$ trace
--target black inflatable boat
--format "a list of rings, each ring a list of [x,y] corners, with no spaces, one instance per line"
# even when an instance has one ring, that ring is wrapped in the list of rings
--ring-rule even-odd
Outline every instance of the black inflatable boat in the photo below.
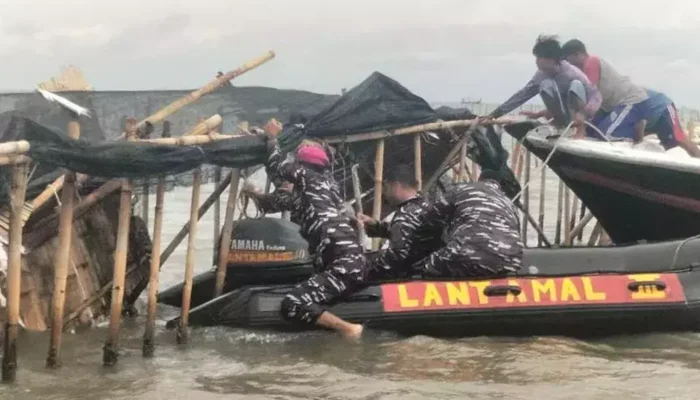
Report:
[[[501,279],[387,282],[374,284],[332,306],[331,310],[342,318],[367,324],[369,328],[394,331],[404,334],[423,334],[437,336],[510,335],[567,335],[580,337],[658,331],[696,331],[700,326],[700,239],[614,247],[594,248],[526,249],[524,272]],[[285,322],[279,314],[280,301],[293,284],[312,273],[308,260],[289,263],[289,270],[279,264],[273,267],[246,265],[239,270],[249,272],[240,274],[236,265],[229,266],[227,277],[231,279],[248,278],[228,282],[229,292],[213,300],[204,302],[191,310],[189,322],[192,326],[220,325],[290,331],[309,328]],[[213,274],[198,276],[200,288],[213,279]],[[246,222],[252,226],[260,223],[272,225],[286,222],[270,222],[263,219]],[[277,282],[289,278],[286,284],[270,282],[273,276]],[[178,323],[175,319],[168,322],[170,328]],[[232,252],[241,251],[238,242]]]

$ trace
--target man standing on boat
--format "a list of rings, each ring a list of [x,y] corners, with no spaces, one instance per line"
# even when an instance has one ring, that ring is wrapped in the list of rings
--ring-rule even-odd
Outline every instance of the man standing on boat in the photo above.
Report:
[[[588,129],[589,136],[600,139],[600,132],[606,136],[631,139],[637,144],[642,141],[646,132],[656,133],[666,150],[679,145],[694,157],[700,157],[700,149],[690,141],[681,128],[678,113],[672,101],[663,94],[647,90],[633,83],[629,77],[619,74],[610,64],[596,56],[589,55],[583,42],[574,38],[563,45],[563,53],[567,61],[581,69],[593,84],[597,86],[602,95],[601,111],[595,117],[593,123],[601,132]]]
[[[525,114],[535,118],[543,116],[552,117],[555,125],[559,127],[565,127],[573,120],[577,127],[578,132],[584,132],[585,126],[584,122],[595,115],[601,105],[601,93],[589,80],[583,72],[563,59],[562,47],[556,37],[540,36],[532,50],[538,70],[526,86],[494,110],[488,117],[497,118],[510,112],[528,101],[539,93],[546,107],[546,111]]]
[[[424,258],[442,246],[442,226],[431,224],[425,219],[430,205],[418,191],[418,184],[415,178],[414,169],[402,163],[385,174],[386,199],[395,206],[394,215],[390,223],[375,220],[365,214],[357,214],[357,219],[364,227],[369,237],[381,237],[389,239],[389,247],[374,254],[367,255],[370,266],[370,279],[385,279],[410,277],[411,273],[408,267]]]
[[[449,188],[444,198],[437,200],[432,204],[425,217],[428,222],[445,224],[447,244],[413,266],[415,272],[427,278],[447,277],[500,276],[521,269],[524,245],[521,238],[519,218],[516,209],[511,200],[501,189],[502,176],[496,171],[485,169],[481,173],[478,182],[457,184]]]

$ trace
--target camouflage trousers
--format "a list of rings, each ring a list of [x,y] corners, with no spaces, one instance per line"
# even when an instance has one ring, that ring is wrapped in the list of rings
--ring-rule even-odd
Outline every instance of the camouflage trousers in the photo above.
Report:
[[[281,313],[284,319],[310,324],[315,323],[319,317],[325,310],[322,306],[344,295],[353,293],[360,288],[366,279],[367,272],[365,259],[363,253],[354,251],[334,259],[325,271],[316,274],[306,281],[298,285],[289,293],[284,298],[281,305]]]
[[[413,267],[414,272],[426,278],[448,278],[494,276],[501,276],[519,270],[522,262],[521,257],[500,255],[490,250],[475,246],[466,245],[457,241],[450,241],[442,248],[434,252]]]

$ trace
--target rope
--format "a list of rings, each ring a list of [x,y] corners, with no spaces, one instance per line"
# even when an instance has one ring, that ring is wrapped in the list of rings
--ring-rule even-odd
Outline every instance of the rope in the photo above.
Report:
[[[246,191],[242,190],[238,193],[238,198],[236,204],[239,214],[238,220],[242,220],[243,218],[250,219],[256,219],[264,217],[265,213],[261,209],[255,199],[248,195]],[[255,205],[255,216],[251,217],[248,213],[248,207],[251,202]]]
[[[567,137],[570,129],[573,124],[572,120],[567,126],[562,134],[556,141],[552,149],[545,160],[542,162],[544,163],[535,170],[541,172],[546,167],[553,156],[563,138]],[[512,201],[514,205],[521,196],[526,189],[531,185],[534,180],[530,180],[526,185],[524,185],[514,198],[510,201]],[[521,145],[534,130],[527,133],[519,142]],[[554,131],[550,125],[544,125],[548,128]]]

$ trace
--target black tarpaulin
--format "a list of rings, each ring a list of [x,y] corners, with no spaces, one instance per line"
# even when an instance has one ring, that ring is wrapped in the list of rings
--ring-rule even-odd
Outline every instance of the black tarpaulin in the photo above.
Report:
[[[339,98],[333,105],[310,119],[306,125],[309,137],[323,137],[359,133],[383,129],[390,129],[432,122],[438,120],[439,116],[425,100],[411,92],[396,81],[378,72],[374,72],[371,76]]]

